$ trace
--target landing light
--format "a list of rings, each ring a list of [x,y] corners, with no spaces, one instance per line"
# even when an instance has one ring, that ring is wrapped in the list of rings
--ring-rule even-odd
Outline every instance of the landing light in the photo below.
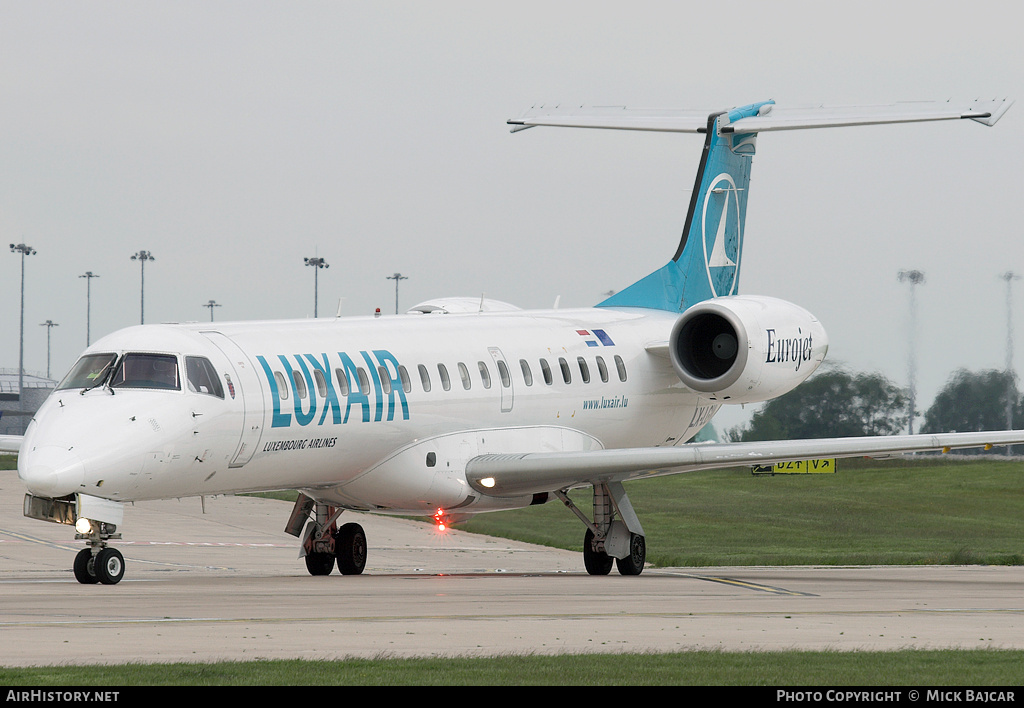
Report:
[[[492,476],[479,480],[480,485],[486,488],[493,488],[495,485],[495,480]]]
[[[92,524],[90,520],[85,518],[79,517],[75,523],[75,527],[77,532],[84,535],[90,533],[92,529]]]

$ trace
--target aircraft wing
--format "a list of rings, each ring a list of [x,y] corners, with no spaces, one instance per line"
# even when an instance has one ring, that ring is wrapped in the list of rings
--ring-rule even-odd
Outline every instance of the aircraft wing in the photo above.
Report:
[[[11,453],[17,453],[20,449],[23,438],[23,436],[14,436],[0,435],[0,453],[8,452]]]
[[[1005,445],[1024,443],[1024,431],[992,431],[987,432],[819,439],[740,443],[698,443],[674,447],[611,449],[582,452],[503,454],[488,454],[475,457],[467,464],[466,476],[471,487],[483,494],[500,497],[514,497],[560,490],[579,486],[719,468],[750,466],[817,458],[868,457],[877,458],[907,453]]]
[[[513,132],[537,126],[620,129],[630,130],[699,133],[707,130],[709,115],[723,113],[719,125],[723,133],[754,133],[770,131],[944,120],[971,119],[989,126],[994,125],[1014,101],[1006,99],[989,100],[906,102],[884,105],[850,106],[780,106],[771,101],[729,110],[657,109],[615,107],[551,107],[543,106],[532,108],[518,118],[509,120]]]

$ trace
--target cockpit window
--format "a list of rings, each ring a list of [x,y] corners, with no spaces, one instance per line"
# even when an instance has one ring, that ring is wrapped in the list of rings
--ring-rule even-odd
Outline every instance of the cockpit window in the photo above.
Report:
[[[103,383],[116,359],[116,355],[112,353],[92,354],[81,357],[72,369],[56,388],[58,389],[89,388],[97,386]]]
[[[196,392],[215,396],[224,399],[224,391],[218,375],[211,362],[204,357],[192,356],[186,356],[186,372],[189,390]]]
[[[112,376],[110,383],[111,388],[144,388],[177,390],[181,389],[176,357],[172,355],[140,353],[127,353],[122,358]]]

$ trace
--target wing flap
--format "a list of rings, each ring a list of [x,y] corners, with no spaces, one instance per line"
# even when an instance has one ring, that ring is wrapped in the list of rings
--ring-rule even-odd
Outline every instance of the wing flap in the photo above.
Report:
[[[906,453],[1007,445],[1024,443],[1024,431],[993,431],[972,433],[820,439],[747,443],[691,444],[678,447],[611,449],[582,452],[505,454],[481,455],[470,460],[466,469],[467,481],[474,490],[490,496],[514,497],[609,482],[711,469],[758,465],[815,458],[880,457]]]

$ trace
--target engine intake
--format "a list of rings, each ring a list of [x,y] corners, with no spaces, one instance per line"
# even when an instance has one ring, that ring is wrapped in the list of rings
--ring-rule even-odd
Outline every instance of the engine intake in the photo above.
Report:
[[[682,382],[689,388],[721,402],[744,403],[764,401],[786,393],[807,378],[823,360],[827,349],[827,337],[819,321],[803,308],[779,299],[755,296],[734,296],[711,299],[691,307],[676,322],[670,336],[670,354],[674,369]]]
[[[746,345],[746,335],[741,322],[735,322],[726,308],[706,308],[680,320],[677,324],[678,334],[672,335],[676,345],[671,348],[678,357],[678,365],[682,370],[680,376],[690,387],[700,391],[712,391],[719,387],[730,385],[722,379],[732,371],[736,375],[746,363],[741,361],[736,367],[737,359],[741,354],[746,359],[747,347],[740,348],[741,340]]]

